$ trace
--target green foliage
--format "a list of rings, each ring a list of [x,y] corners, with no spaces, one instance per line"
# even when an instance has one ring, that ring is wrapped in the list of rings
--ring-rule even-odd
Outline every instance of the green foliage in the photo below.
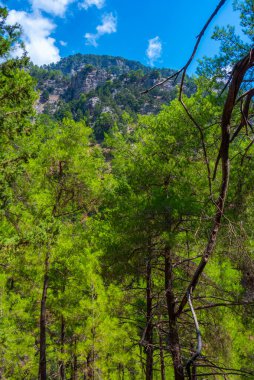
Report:
[[[109,68],[113,74],[120,74],[124,72],[128,72],[130,70],[142,70],[146,72],[150,71],[150,69],[136,61],[127,60],[123,58],[119,57],[114,57],[106,55],[99,55],[85,54],[87,55],[80,54],[76,54],[69,57],[64,58],[59,62],[55,64],[50,64],[50,69],[57,70],[61,70],[65,75],[77,70],[78,69],[87,65],[91,65],[98,68]]]
[[[214,76],[218,63],[234,62],[249,46],[236,37],[232,28],[216,29],[214,36],[222,42],[221,54],[216,61],[206,60],[200,71],[203,75],[188,83],[184,101],[196,124],[191,120],[180,103],[173,99],[177,90],[166,94],[157,89],[153,93],[140,97],[140,89],[154,84],[159,78],[171,74],[166,70],[150,70],[137,63],[113,57],[75,55],[49,67],[39,68],[28,63],[27,58],[6,60],[13,45],[19,41],[19,27],[6,27],[7,10],[0,8],[0,55],[5,59],[0,66],[0,123],[1,127],[0,178],[0,250],[0,377],[4,379],[34,379],[38,377],[43,293],[47,280],[45,308],[47,378],[52,379],[144,379],[148,348],[152,346],[154,379],[161,379],[162,359],[165,366],[165,379],[174,378],[171,346],[172,320],[169,315],[168,293],[172,291],[171,308],[179,304],[197,267],[212,225],[222,174],[219,165],[216,178],[211,182],[211,173],[215,169],[220,143],[220,120],[226,94],[218,95],[223,83]],[[246,373],[253,372],[253,299],[254,263],[253,162],[254,163],[251,121],[230,146],[231,172],[229,191],[217,246],[193,296],[193,302],[200,325],[203,342],[202,357],[198,360],[197,372],[202,378],[205,365],[233,369],[229,379],[246,378]],[[85,79],[96,67],[107,69],[107,74],[115,74],[96,89],[69,100],[60,93],[57,108],[48,102],[56,84],[58,92],[64,82],[67,90],[71,80],[67,75],[81,67]],[[192,354],[196,343],[196,334],[190,310],[187,305],[176,321],[184,366]],[[247,36],[252,40],[252,1],[234,3],[241,12],[242,25]],[[34,90],[35,83],[28,71],[34,76],[50,114],[36,115],[34,109],[38,96]],[[243,117],[237,106],[232,117],[232,134]],[[148,101],[156,113],[151,115],[137,115]],[[170,105],[159,110],[162,95]],[[148,327],[152,328],[152,335],[147,333]],[[237,42],[239,50],[233,48]],[[167,259],[170,267],[166,270]],[[208,162],[211,172],[207,171]]]

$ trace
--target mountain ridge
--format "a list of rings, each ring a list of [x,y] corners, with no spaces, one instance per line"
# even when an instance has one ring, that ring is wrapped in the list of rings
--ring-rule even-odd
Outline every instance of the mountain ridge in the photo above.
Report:
[[[156,69],[145,66],[141,63],[123,58],[104,55],[77,54],[63,58],[57,63],[41,67],[31,65],[30,72],[33,77],[37,79],[37,87],[40,92],[40,100],[37,105],[37,112],[45,113],[58,120],[70,116],[77,121],[85,118],[88,124],[94,129],[96,137],[100,139],[116,123],[120,125],[124,122],[123,113],[127,112],[134,120],[140,114],[158,113],[164,104],[169,104],[177,95],[177,87],[180,77],[174,83],[168,82],[162,87],[158,87],[147,94],[141,95],[142,91],[152,86],[159,81],[173,74],[176,70],[168,69]],[[195,91],[195,84],[191,78],[187,77],[185,88],[185,92],[188,97]]]
[[[54,63],[47,65],[40,66],[47,69],[57,70],[61,70],[65,74],[70,74],[72,69],[75,71],[77,62],[79,68],[81,63],[85,66],[85,65],[90,64],[96,67],[103,68],[107,67],[108,68],[116,66],[129,68],[127,69],[131,70],[135,70],[142,69],[148,71],[152,70],[152,68],[143,64],[138,61],[132,60],[119,56],[104,55],[88,54],[78,53],[62,58],[56,63]],[[71,67],[69,67],[70,61],[71,59]]]

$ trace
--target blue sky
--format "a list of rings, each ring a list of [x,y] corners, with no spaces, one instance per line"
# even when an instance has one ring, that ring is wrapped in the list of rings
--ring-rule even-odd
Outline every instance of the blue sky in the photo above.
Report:
[[[9,19],[10,23],[18,22],[22,25],[27,49],[33,61],[38,64],[45,64],[59,60],[59,58],[80,52],[85,53],[115,55],[140,61],[144,64],[162,67],[179,68],[185,63],[195,43],[195,38],[205,22],[218,3],[218,0],[184,0],[178,1],[168,0],[33,0],[1,0],[10,10]],[[207,55],[212,55],[218,51],[218,45],[209,39],[215,25],[235,25],[239,31],[239,14],[232,11],[232,1],[228,0],[210,27],[201,44],[198,53],[197,58]],[[191,72],[196,68],[194,62]]]

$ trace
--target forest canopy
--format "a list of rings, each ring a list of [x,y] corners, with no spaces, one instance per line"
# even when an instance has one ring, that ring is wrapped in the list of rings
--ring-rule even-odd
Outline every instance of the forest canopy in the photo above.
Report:
[[[0,232],[0,379],[120,380],[254,379],[254,325],[254,257],[253,210],[254,153],[253,149],[254,9],[253,0],[234,1],[234,8],[240,13],[241,36],[237,35],[233,26],[215,29],[213,39],[220,41],[220,53],[213,58],[205,57],[200,61],[196,75],[190,79],[186,75],[204,33],[226,1],[221,1],[201,31],[189,61],[178,71],[164,71],[163,81],[159,72],[142,71],[137,63],[131,60],[126,82],[118,78],[119,97],[127,106],[117,108],[118,118],[111,112],[98,112],[91,121],[82,111],[75,119],[71,111],[81,109],[86,97],[82,92],[72,104],[63,103],[58,113],[36,112],[40,95],[37,81],[68,79],[68,71],[82,59],[87,73],[93,71],[95,66],[87,66],[86,59],[79,56],[50,66],[50,70],[32,65],[25,50],[19,25],[10,26],[6,21],[9,11],[0,7],[0,117],[1,121],[0,182]],[[158,113],[141,115],[136,112],[144,97],[158,96],[157,88],[175,81],[179,84],[176,91]],[[111,84],[108,79],[97,92],[114,103]],[[13,51],[18,44],[24,52],[21,58],[13,58]],[[91,56],[94,65],[107,64],[99,56]],[[153,85],[135,92],[135,82]],[[48,102],[51,93],[44,91],[43,102]],[[124,83],[131,83],[128,92],[124,92]]]

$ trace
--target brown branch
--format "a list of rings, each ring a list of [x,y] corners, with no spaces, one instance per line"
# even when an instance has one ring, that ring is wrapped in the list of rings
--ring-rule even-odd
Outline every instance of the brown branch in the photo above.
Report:
[[[218,98],[219,96],[220,98],[228,86],[231,81],[233,72],[233,69],[232,72],[231,72],[227,81],[223,88],[219,94]]]
[[[225,373],[221,372],[209,372],[211,373],[206,373],[198,374],[194,375],[197,377],[210,376],[218,375],[222,376],[229,375],[233,375],[242,376],[242,373],[236,372],[229,372]],[[253,376],[253,374],[251,373],[247,374],[247,373],[244,374],[247,376]]]
[[[199,265],[192,278],[176,313],[177,317],[181,314],[187,302],[187,295],[190,290],[194,291],[199,281],[199,279],[215,247],[221,221],[224,211],[224,207],[228,189],[230,164],[229,157],[230,135],[230,123],[237,96],[243,79],[247,71],[254,66],[254,50],[253,48],[247,56],[246,56],[236,64],[233,72],[232,79],[227,96],[222,115],[221,128],[221,146],[220,144],[222,174],[220,194],[216,204],[216,208],[213,227],[212,227],[208,242]]]
[[[182,260],[183,261],[178,261],[177,263],[173,264],[173,268],[180,265],[184,264],[184,263],[192,261],[198,258],[202,257],[202,255],[197,255],[197,256],[190,258]]]
[[[216,307],[222,307],[239,306],[247,306],[245,305],[253,306],[254,304],[253,302],[231,302],[229,303],[215,303],[202,306],[196,307],[195,310],[201,310],[208,309]],[[185,312],[189,312],[192,310],[190,309],[186,309]]]
[[[226,0],[221,0],[214,11],[209,18],[201,31],[197,37],[197,41],[195,45],[192,53],[188,61],[184,67],[183,70],[183,74],[181,80],[180,88],[179,99],[179,101],[182,97],[183,86],[187,70],[193,60],[195,56],[201,40],[208,27],[213,19],[219,11],[224,4],[225,4]]]
[[[231,371],[238,372],[240,374],[254,375],[252,374],[254,373],[232,368],[229,368],[213,364],[214,363],[208,362],[212,364],[197,364],[197,367],[202,368],[213,368],[218,369],[222,371]]]
[[[251,100],[254,95],[254,88],[252,88],[237,99],[236,103],[237,103],[245,97],[247,97],[246,98],[243,109],[241,110],[242,116],[241,120],[239,125],[232,136],[230,140],[230,143],[235,139],[241,130],[245,125],[248,125],[248,117]]]
[[[154,85],[148,89],[141,92],[142,95],[147,93],[158,87],[163,85],[170,80],[174,78],[176,78],[180,75],[179,74],[185,69],[183,68],[179,70],[165,79],[158,83]]]
[[[220,150],[217,156],[214,169],[212,178],[213,182],[216,178],[218,167],[220,161],[221,155]]]
[[[203,131],[201,127],[196,121],[189,111],[183,100],[183,87],[186,74],[186,72],[193,59],[195,55],[201,40],[207,28],[212,20],[218,12],[223,5],[224,5],[225,1],[220,1],[220,2],[206,23],[199,35],[191,56],[186,64],[183,69],[183,74],[181,80],[179,95],[179,100],[188,116],[194,124],[198,129],[200,134],[203,153],[207,169],[208,178],[208,182],[210,194],[211,198],[212,196],[211,172],[211,171],[208,157],[205,144]],[[220,153],[217,159],[217,165],[218,165],[220,157]],[[229,82],[233,75],[233,71],[230,77]],[[214,176],[213,174],[213,178],[214,180]]]
[[[200,135],[202,148],[205,161],[207,169],[207,174],[209,189],[210,195],[212,198],[212,192],[211,175],[211,171],[208,156],[205,143],[204,135],[203,131],[201,127],[197,122],[189,111],[187,107],[184,102],[183,103],[181,92],[181,88],[180,91],[180,95],[179,100],[183,107],[186,113],[189,118],[197,128],[199,132]]]
[[[247,91],[239,97],[236,101],[236,103],[237,103],[243,99],[245,97],[252,93],[252,97],[253,95],[254,88],[251,88],[251,89]]]
[[[254,142],[254,140],[253,138],[246,148],[243,155],[241,159],[241,167],[243,164],[244,160],[246,157],[249,150],[252,146]]]
[[[182,75],[180,87],[180,91],[179,100],[181,97],[183,85],[187,70],[193,60],[195,56],[200,43],[203,36],[211,22],[223,5],[225,4],[226,0],[221,0],[214,11],[209,18],[205,24],[201,31],[197,37],[197,40],[190,57],[186,64],[179,70],[175,73],[158,83],[146,90],[142,92],[141,93],[141,94],[145,94],[149,92],[155,88],[159,86],[161,86],[170,80],[180,75],[180,73],[184,73]]]

